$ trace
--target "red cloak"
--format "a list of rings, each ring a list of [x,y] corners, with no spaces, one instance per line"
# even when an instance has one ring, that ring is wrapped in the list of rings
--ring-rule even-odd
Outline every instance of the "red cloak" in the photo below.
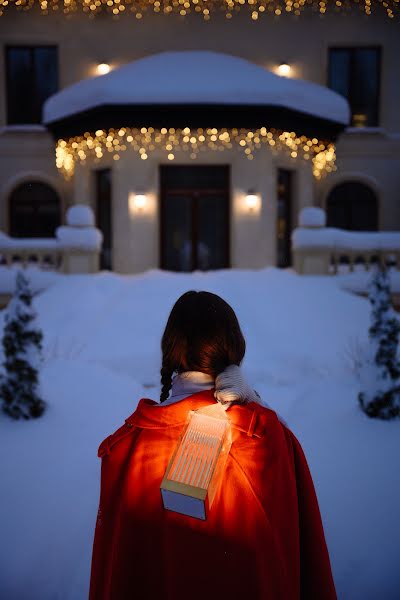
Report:
[[[162,509],[160,485],[170,458],[186,421],[188,412],[215,402],[212,390],[198,392],[173,404],[163,406],[150,399],[141,399],[136,410],[117,431],[102,442],[98,454],[102,459],[100,501],[94,539],[89,600],[213,600],[224,598],[232,600],[335,600],[336,596],[318,503],[310,472],[300,444],[291,431],[279,421],[275,412],[255,403],[231,406],[227,412],[232,426],[232,445],[227,461],[223,482],[217,492],[207,520],[203,521]]]

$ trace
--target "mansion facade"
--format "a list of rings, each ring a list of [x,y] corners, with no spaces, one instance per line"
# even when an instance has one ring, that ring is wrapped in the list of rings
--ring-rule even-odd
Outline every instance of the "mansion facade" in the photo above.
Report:
[[[400,83],[397,58],[400,48],[398,25],[381,13],[367,17],[359,13],[275,17],[266,15],[256,21],[241,13],[228,20],[216,13],[208,22],[195,14],[189,16],[148,14],[139,20],[126,14],[117,20],[108,15],[41,15],[35,9],[25,12],[9,12],[0,17],[0,224],[1,232],[16,238],[51,238],[72,204],[87,204],[92,208],[103,237],[101,267],[123,273],[138,273],[150,268],[184,271],[230,268],[292,267],[291,233],[298,224],[298,211],[307,206],[320,206],[327,212],[327,226],[354,231],[395,231],[400,229]]]

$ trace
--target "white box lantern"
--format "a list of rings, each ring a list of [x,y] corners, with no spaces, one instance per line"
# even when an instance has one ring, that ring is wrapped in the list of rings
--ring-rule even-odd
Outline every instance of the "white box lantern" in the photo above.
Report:
[[[160,487],[164,508],[176,512],[199,519],[206,520],[217,490],[222,483],[223,476],[226,460],[232,443],[230,424],[224,408],[220,403],[199,410],[189,412],[187,423],[170,461]]]

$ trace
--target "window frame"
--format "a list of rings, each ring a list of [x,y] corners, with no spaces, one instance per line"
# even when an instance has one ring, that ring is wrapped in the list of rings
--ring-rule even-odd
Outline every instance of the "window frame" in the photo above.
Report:
[[[368,124],[363,127],[359,127],[359,129],[372,128],[379,128],[381,125],[381,101],[382,79],[382,64],[383,49],[382,45],[360,45],[354,46],[342,45],[328,46],[328,61],[326,73],[327,75],[327,87],[332,90],[335,91],[330,84],[330,80],[331,52],[336,50],[349,52],[350,58],[350,63],[348,81],[349,96],[345,98],[349,101],[351,112],[351,124],[347,127],[356,127],[353,123],[353,117],[352,98],[354,95],[354,78],[352,75],[356,61],[355,57],[358,50],[372,50],[377,52],[377,78],[376,101],[376,105],[375,109],[376,113],[376,123],[372,125]]]
[[[42,119],[26,121],[11,122],[10,115],[10,93],[12,76],[9,55],[10,51],[14,49],[23,49],[29,51],[29,64],[31,83],[32,88],[36,90],[36,86],[34,69],[35,65],[35,50],[48,49],[54,49],[55,53],[56,73],[56,89],[54,93],[59,92],[60,85],[59,62],[59,48],[58,44],[17,44],[13,43],[4,45],[5,78],[6,90],[5,89],[6,117],[6,124],[11,126],[14,125],[38,125],[42,124]]]

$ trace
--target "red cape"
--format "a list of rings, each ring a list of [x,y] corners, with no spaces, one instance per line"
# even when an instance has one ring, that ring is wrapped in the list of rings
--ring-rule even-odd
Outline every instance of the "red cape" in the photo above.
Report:
[[[336,594],[317,500],[310,472],[300,444],[291,431],[278,420],[275,412],[255,403],[231,406],[227,413],[231,422],[233,443],[227,460],[223,483],[217,492],[207,521],[202,521],[163,509],[159,487],[189,411],[215,402],[212,390],[199,392],[174,404],[163,406],[149,399],[140,400],[137,409],[115,433],[104,440],[98,451],[102,458],[100,503],[94,538],[89,600],[221,600],[336,600]]]

